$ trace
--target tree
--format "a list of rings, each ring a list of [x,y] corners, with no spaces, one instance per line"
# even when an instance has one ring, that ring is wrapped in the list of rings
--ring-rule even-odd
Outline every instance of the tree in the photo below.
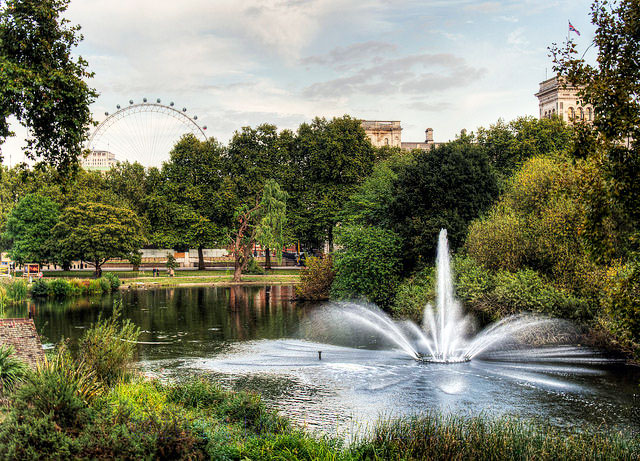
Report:
[[[53,261],[51,231],[58,222],[59,214],[59,206],[49,198],[34,194],[26,194],[9,213],[5,227],[5,231],[2,237],[11,242],[10,258],[21,264],[32,262],[43,263]]]
[[[0,144],[9,136],[13,136],[7,118],[12,115],[21,123],[28,127],[30,134],[25,152],[28,157],[34,160],[40,158],[64,171],[71,167],[75,167],[92,121],[89,105],[95,100],[98,94],[83,81],[93,75],[86,70],[87,62],[80,57],[74,59],[72,51],[82,39],[78,26],[68,26],[69,21],[61,17],[67,8],[70,0],[7,0],[5,6],[0,8]]]
[[[234,281],[239,282],[242,274],[251,258],[251,249],[258,233],[267,241],[274,245],[283,243],[283,233],[284,219],[286,212],[286,201],[287,195],[274,180],[270,180],[265,186],[261,200],[250,207],[246,204],[241,205],[236,211],[234,218],[235,225],[230,238],[233,247],[232,251],[235,257]]]
[[[229,178],[224,178],[223,160],[226,154],[225,148],[211,137],[203,143],[191,134],[183,136],[172,150],[170,160],[163,165],[161,175],[163,180],[160,184],[160,190],[151,190],[145,202],[153,234],[153,242],[161,246],[168,246],[172,248],[197,248],[199,256],[198,269],[205,270],[203,251],[204,247],[223,241],[226,228],[230,225],[232,211],[236,205],[236,194],[229,182]]]
[[[304,123],[298,128],[292,160],[295,172],[292,176],[293,182],[288,189],[291,195],[291,221],[295,235],[303,240],[306,244],[318,247],[326,241],[333,247],[333,230],[339,220],[342,207],[359,183],[369,176],[373,168],[377,154],[366,135],[360,121],[346,115],[329,121],[323,118],[316,118],[309,124]]]
[[[282,252],[285,242],[284,227],[286,223],[286,202],[288,195],[285,191],[283,191],[275,180],[269,180],[265,183],[261,206],[261,219],[256,230],[256,240],[266,251],[266,260],[265,265],[267,269],[271,269],[270,257],[270,253],[272,249],[276,251],[276,257],[279,265],[282,260]]]
[[[640,43],[638,30],[640,30],[640,4],[634,0],[622,0],[615,2],[595,0],[591,9],[591,21],[597,26],[593,44],[597,50],[596,66],[590,65],[577,56],[578,52],[576,44],[570,41],[562,47],[555,44],[550,48],[559,77],[568,84],[579,87],[579,96],[583,104],[592,104],[595,114],[593,125],[581,124],[575,154],[578,158],[589,158],[599,171],[585,190],[586,199],[592,205],[588,207],[584,225],[586,235],[590,237],[593,257],[603,263],[610,263],[640,249],[640,183],[637,179],[640,175],[640,154],[637,141],[640,137]],[[626,229],[622,246],[608,244],[608,233],[612,229]]]
[[[507,123],[501,120],[487,129],[481,127],[477,130],[476,139],[478,144],[484,148],[497,171],[505,177],[509,176],[529,158],[539,155],[545,155],[555,152],[563,152],[567,150],[573,138],[573,129],[557,117],[538,119],[531,117],[520,117]]]
[[[333,267],[335,271],[335,277],[331,289],[332,296],[343,298],[365,297],[370,301],[384,307],[388,307],[392,302],[401,271],[400,250],[401,243],[399,237],[392,231],[371,226],[347,226],[339,230],[338,241],[342,248],[335,253]]]
[[[59,259],[68,261],[78,259],[85,261],[94,266],[96,275],[101,275],[101,266],[110,259],[118,258],[125,259],[140,249],[145,242],[140,221],[132,210],[89,202],[78,206],[67,207],[63,212],[59,222],[53,230],[57,245],[57,251]]]
[[[438,236],[440,229],[447,228],[451,248],[456,249],[463,243],[467,228],[471,221],[486,211],[498,196],[498,187],[497,176],[485,151],[479,146],[470,142],[466,139],[460,139],[440,146],[430,151],[419,151],[407,166],[399,170],[393,191],[394,199],[389,210],[392,230],[402,238],[403,243],[404,261],[407,269],[411,269],[418,265],[431,264],[435,257]]]

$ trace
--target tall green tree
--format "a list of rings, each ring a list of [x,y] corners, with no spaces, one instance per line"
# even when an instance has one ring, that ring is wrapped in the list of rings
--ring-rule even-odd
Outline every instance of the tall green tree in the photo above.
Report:
[[[261,218],[256,230],[256,240],[262,247],[266,249],[266,255],[265,268],[271,269],[270,256],[270,250],[275,250],[278,263],[282,262],[282,251],[285,244],[285,226],[287,218],[286,209],[286,202],[288,194],[280,188],[279,184],[274,180],[269,180],[265,183],[261,205]]]
[[[640,168],[640,154],[638,143],[640,131],[640,4],[634,0],[622,0],[615,2],[595,0],[591,8],[591,19],[596,28],[593,44],[597,53],[596,64],[592,66],[579,57],[576,44],[570,41],[563,46],[552,45],[551,50],[554,57],[555,69],[564,81],[580,88],[578,94],[582,102],[593,106],[595,115],[592,125],[584,124],[580,127],[580,134],[575,153],[580,158],[589,158],[600,170],[585,190],[585,198],[592,205],[588,207],[585,223],[586,234],[590,237],[593,257],[603,262],[609,263],[630,253],[640,251]],[[609,237],[612,229],[623,237],[618,244],[611,245]]]
[[[0,8],[0,144],[9,136],[13,135],[8,124],[8,117],[13,116],[30,130],[25,153],[32,160],[41,159],[63,170],[76,166],[92,120],[89,106],[98,94],[84,82],[93,75],[87,71],[87,62],[80,57],[74,58],[72,52],[82,39],[79,26],[70,26],[68,21],[62,17],[70,0],[8,0]]]
[[[461,139],[440,146],[433,150],[416,152],[412,161],[398,172],[398,178],[394,185],[393,194],[394,198],[389,210],[392,223],[391,227],[402,239],[405,264],[409,270],[417,265],[430,264],[434,261],[439,231],[443,228],[447,229],[451,248],[455,249],[463,243],[467,228],[471,221],[488,209],[497,197],[499,192],[497,175],[485,150],[467,139]]]
[[[573,137],[573,129],[559,118],[555,117],[550,119],[537,119],[533,117],[520,117],[507,123],[501,120],[487,128],[478,128],[476,135],[476,142],[484,148],[497,171],[501,173],[503,177],[508,177],[529,158],[539,155],[546,155],[556,152],[564,152],[569,148]]]
[[[265,185],[261,199],[251,207],[245,203],[238,207],[234,216],[234,223],[230,237],[233,253],[235,258],[234,281],[240,281],[242,274],[251,258],[251,250],[257,236],[273,245],[283,244],[284,238],[284,222],[286,215],[286,203],[287,195],[275,181],[271,180]]]
[[[9,254],[11,259],[21,264],[32,262],[41,263],[53,261],[53,251],[52,230],[58,222],[60,212],[58,204],[49,198],[35,194],[26,194],[9,213],[5,226],[5,231],[2,238],[11,243]]]
[[[56,243],[57,258],[61,261],[83,260],[94,266],[97,275],[101,274],[101,266],[110,259],[118,258],[125,259],[140,249],[146,241],[140,221],[132,210],[96,203],[88,202],[77,206],[70,206],[64,210],[57,225],[53,228],[53,233]]]
[[[369,176],[375,163],[377,154],[367,137],[359,120],[346,115],[329,121],[324,118],[316,118],[310,124],[304,123],[298,128],[293,157],[294,175],[295,181],[289,190],[291,194],[291,215],[295,234],[306,244],[317,247],[327,241],[332,248],[334,228],[340,218],[340,211],[359,183]]]
[[[236,192],[230,191],[229,179],[224,177],[223,165],[226,149],[212,137],[204,143],[192,135],[186,135],[176,144],[171,152],[169,161],[164,164],[160,176],[159,190],[150,190],[145,205],[153,233],[152,242],[160,246],[175,248],[197,248],[199,256],[198,269],[205,269],[203,250],[207,246],[219,244],[224,240],[225,231],[230,224],[232,212],[235,206]]]

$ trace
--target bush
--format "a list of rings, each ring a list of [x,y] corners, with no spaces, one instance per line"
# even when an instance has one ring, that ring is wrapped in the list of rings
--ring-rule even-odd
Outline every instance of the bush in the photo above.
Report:
[[[640,263],[633,261],[617,269],[611,269],[602,297],[603,311],[598,322],[610,333],[622,347],[632,352],[636,359],[640,359]]]
[[[79,342],[79,349],[87,366],[95,372],[97,378],[108,386],[114,385],[118,380],[127,376],[134,361],[134,354],[136,350],[136,342],[141,331],[128,319],[121,321],[121,303],[116,303],[111,317],[107,319],[99,318],[98,322],[85,332]]]
[[[305,262],[307,266],[300,270],[300,283],[296,288],[296,295],[298,299],[305,300],[325,300],[329,298],[331,286],[335,277],[335,273],[333,269],[332,258],[328,255],[321,257],[308,257]]]
[[[100,280],[101,279],[95,279],[90,281],[88,286],[86,290],[87,293],[91,295],[100,294],[103,292],[103,286]]]
[[[109,283],[109,290],[107,291],[111,291],[114,292],[118,290],[121,284],[121,282],[119,278],[116,274],[110,273],[105,273],[105,274],[102,278],[108,281]]]
[[[102,394],[103,389],[97,379],[94,371],[87,367],[85,363],[73,360],[64,343],[58,347],[54,356],[46,359],[39,364],[35,372],[31,372],[26,376],[25,383],[16,393],[13,402],[13,406],[17,416],[41,418],[47,415],[51,415],[54,422],[62,428],[71,429],[76,429],[83,426],[89,416],[89,404]]]
[[[110,293],[112,290],[112,285],[110,281],[110,280],[105,277],[102,277],[98,279],[98,280],[100,284],[100,288],[102,293]]]
[[[435,267],[428,267],[404,280],[399,286],[396,292],[394,303],[391,307],[393,314],[401,318],[410,319],[417,323],[421,323],[424,309],[427,303],[434,301],[436,280],[435,275]]]
[[[248,262],[243,272],[244,274],[255,275],[264,275],[265,273],[264,269],[258,263],[253,257],[251,257]]]
[[[28,286],[26,280],[16,279],[18,280],[13,280],[7,285],[6,290],[7,297],[12,301],[17,302],[23,301],[27,298],[28,290]]]
[[[14,390],[18,383],[22,381],[28,370],[26,364],[14,356],[14,349],[10,346],[0,346],[0,396],[6,395]]]
[[[43,279],[37,279],[32,283],[31,290],[31,295],[34,297],[45,297],[49,295],[49,286],[47,282]]]
[[[82,280],[75,278],[69,281],[70,290],[70,294],[73,295],[79,295],[85,292],[86,292],[87,288],[88,288]]]
[[[70,283],[66,280],[62,279],[55,279],[49,282],[49,293],[53,296],[57,298],[61,298],[68,297],[72,291]]]
[[[343,248],[335,253],[334,258],[335,277],[331,289],[331,296],[340,299],[362,297],[382,307],[388,306],[392,303],[396,286],[399,280],[400,266],[400,240],[396,234],[391,231],[369,226],[348,226],[340,229],[337,241]]]

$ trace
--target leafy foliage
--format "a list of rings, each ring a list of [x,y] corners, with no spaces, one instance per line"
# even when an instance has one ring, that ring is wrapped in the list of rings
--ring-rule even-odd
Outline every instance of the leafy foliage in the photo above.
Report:
[[[390,231],[373,227],[352,226],[341,228],[338,237],[338,241],[342,248],[335,253],[333,266],[335,271],[335,277],[331,289],[331,297],[342,298],[348,298],[363,297],[381,306],[387,306],[392,302],[395,289],[398,282],[400,273],[400,241],[397,235]]]
[[[282,262],[282,251],[285,243],[286,205],[288,194],[280,188],[279,184],[273,180],[269,180],[265,183],[260,206],[260,211],[261,217],[256,229],[255,240],[264,248],[276,251],[278,264]]]
[[[108,259],[119,258],[125,258],[140,248],[145,241],[143,236],[141,223],[135,214],[130,210],[97,203],[86,203],[79,207],[69,207],[64,210],[59,222],[53,230],[56,239],[60,259],[70,261],[74,259],[79,259],[91,262],[98,272],[101,267]]]
[[[333,261],[331,255],[324,255],[321,257],[308,257],[305,261],[305,267],[301,270],[300,277],[300,282],[296,289],[296,297],[301,300],[305,300],[316,301],[329,299],[331,286],[335,277],[335,272],[333,268]]]
[[[51,239],[51,231],[58,221],[59,213],[58,205],[49,198],[34,194],[26,194],[11,211],[7,218],[3,239],[11,242],[11,248],[9,254],[11,259],[21,264],[32,262],[41,263],[53,260],[53,243]]]
[[[28,369],[25,364],[14,356],[14,347],[1,345],[0,348],[0,396],[6,395],[14,390],[18,384],[22,381],[26,374]]]
[[[431,151],[421,151],[416,153],[412,162],[398,172],[398,179],[393,190],[394,199],[389,211],[393,223],[391,229],[401,237],[403,246],[402,253],[407,269],[431,263],[435,258],[438,232],[443,228],[447,229],[451,248],[455,250],[463,243],[468,225],[492,205],[498,194],[497,177],[486,153],[483,149],[466,140],[459,140],[441,146]]]
[[[127,376],[130,372],[133,364],[137,340],[141,331],[129,320],[121,320],[121,305],[117,303],[110,318],[106,319],[100,318],[97,323],[85,332],[79,343],[79,347],[83,352],[82,356],[88,368],[94,372],[97,379],[109,386],[113,385],[119,380]]]
[[[83,37],[79,34],[79,26],[68,26],[68,20],[62,18],[70,0],[8,0],[0,12],[0,143],[13,134],[10,130],[7,118],[12,116],[29,128],[31,137],[27,142],[26,155],[31,159],[41,158],[63,170],[76,166],[83,144],[87,137],[87,128],[92,122],[89,106],[96,99],[97,93],[83,81],[93,75],[86,70],[88,63],[80,57],[74,58],[73,50]]]

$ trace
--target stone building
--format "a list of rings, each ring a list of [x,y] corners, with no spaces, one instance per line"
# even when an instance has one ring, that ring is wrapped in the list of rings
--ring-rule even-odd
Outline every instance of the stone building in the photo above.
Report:
[[[381,147],[385,146],[392,147],[401,147],[401,132],[402,130],[400,121],[368,121],[364,120],[361,122],[366,134],[374,147]]]
[[[117,161],[114,154],[108,151],[98,150],[94,150],[89,153],[87,157],[81,159],[81,164],[84,169],[88,170],[107,171],[113,166],[117,165]]]
[[[539,101],[539,118],[550,118],[555,115],[570,123],[578,121],[592,122],[594,115],[592,105],[580,105],[578,94],[579,88],[563,84],[563,80],[556,76],[540,83],[539,91],[535,95]]]
[[[361,123],[369,140],[374,147],[399,147],[405,150],[421,149],[424,150],[431,149],[441,143],[435,143],[433,137],[433,129],[428,127],[425,131],[425,142],[403,142],[401,133],[402,129],[400,121],[371,121],[363,120]]]

